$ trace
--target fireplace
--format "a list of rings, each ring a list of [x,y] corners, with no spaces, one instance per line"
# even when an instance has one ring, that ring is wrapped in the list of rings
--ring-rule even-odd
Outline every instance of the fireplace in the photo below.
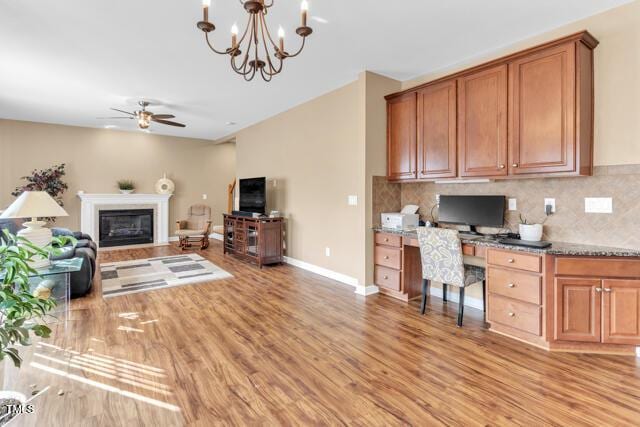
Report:
[[[126,210],[99,210],[99,247],[105,247],[124,246],[128,245],[149,244],[154,243],[154,209],[128,209]]]

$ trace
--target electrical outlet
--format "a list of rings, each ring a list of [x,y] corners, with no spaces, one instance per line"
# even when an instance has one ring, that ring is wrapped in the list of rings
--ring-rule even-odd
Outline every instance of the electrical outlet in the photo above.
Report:
[[[508,207],[509,211],[516,211],[517,209],[517,199],[515,198],[509,198],[508,201]]]
[[[545,213],[547,212],[546,208],[547,206],[551,206],[551,213],[555,213],[556,211],[556,202],[554,198],[545,198],[544,201],[544,209]]]
[[[326,257],[330,257],[331,255],[331,249],[328,247],[325,248],[325,253]]]
[[[277,181],[275,178],[273,181],[273,186],[274,188],[277,187]]]
[[[613,207],[612,198],[585,198],[585,213],[604,213],[608,214],[613,213]]]
[[[208,197],[207,194],[202,194],[202,198],[203,200],[207,200]]]
[[[358,202],[358,198],[357,195],[349,195],[348,198],[348,205],[351,206],[357,206]]]

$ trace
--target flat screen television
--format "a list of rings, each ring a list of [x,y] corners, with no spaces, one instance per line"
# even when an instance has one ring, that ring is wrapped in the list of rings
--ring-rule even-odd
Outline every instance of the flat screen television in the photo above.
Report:
[[[239,210],[242,211],[262,214],[266,214],[266,177],[259,178],[241,179],[239,181]]]

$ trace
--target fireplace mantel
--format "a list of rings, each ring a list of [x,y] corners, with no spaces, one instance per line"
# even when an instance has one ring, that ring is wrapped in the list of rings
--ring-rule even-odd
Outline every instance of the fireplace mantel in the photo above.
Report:
[[[92,194],[79,192],[77,195],[81,200],[81,231],[92,236],[95,240],[98,235],[98,214],[100,209],[126,209],[133,206],[150,207],[154,208],[154,222],[155,226],[154,235],[154,244],[159,245],[164,245],[169,243],[169,204],[170,194],[140,194],[136,193],[126,194]]]

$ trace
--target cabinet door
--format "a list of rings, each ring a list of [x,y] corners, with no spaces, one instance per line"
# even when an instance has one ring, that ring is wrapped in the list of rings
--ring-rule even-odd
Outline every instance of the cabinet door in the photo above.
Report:
[[[604,280],[603,285],[603,342],[607,343],[620,344],[640,345],[640,280]]]
[[[509,93],[510,128],[509,133],[510,173],[515,175],[524,174],[556,172],[571,172],[575,170],[576,153],[575,138],[575,99],[576,95],[575,82],[575,43],[569,43],[526,56],[511,63],[509,73],[510,88]]]
[[[570,279],[556,279],[555,286],[555,305],[554,309],[555,335],[556,340],[587,342],[600,342],[601,336],[601,301],[602,289],[600,280]]]
[[[428,179],[433,178],[451,178],[456,177],[456,90],[456,80],[441,83],[426,87],[418,92],[418,112],[417,121],[418,125],[417,144],[418,178]]]
[[[387,171],[388,179],[393,181],[412,179],[416,178],[416,157],[417,151],[416,144],[417,100],[416,93],[414,92],[389,100],[387,106],[387,163]]]
[[[459,88],[458,99],[459,105],[458,118],[460,175],[465,177],[480,176],[503,176],[508,174],[507,161],[507,108],[508,102],[507,93],[508,85],[507,78],[508,70],[507,65],[501,65],[459,78]]]

